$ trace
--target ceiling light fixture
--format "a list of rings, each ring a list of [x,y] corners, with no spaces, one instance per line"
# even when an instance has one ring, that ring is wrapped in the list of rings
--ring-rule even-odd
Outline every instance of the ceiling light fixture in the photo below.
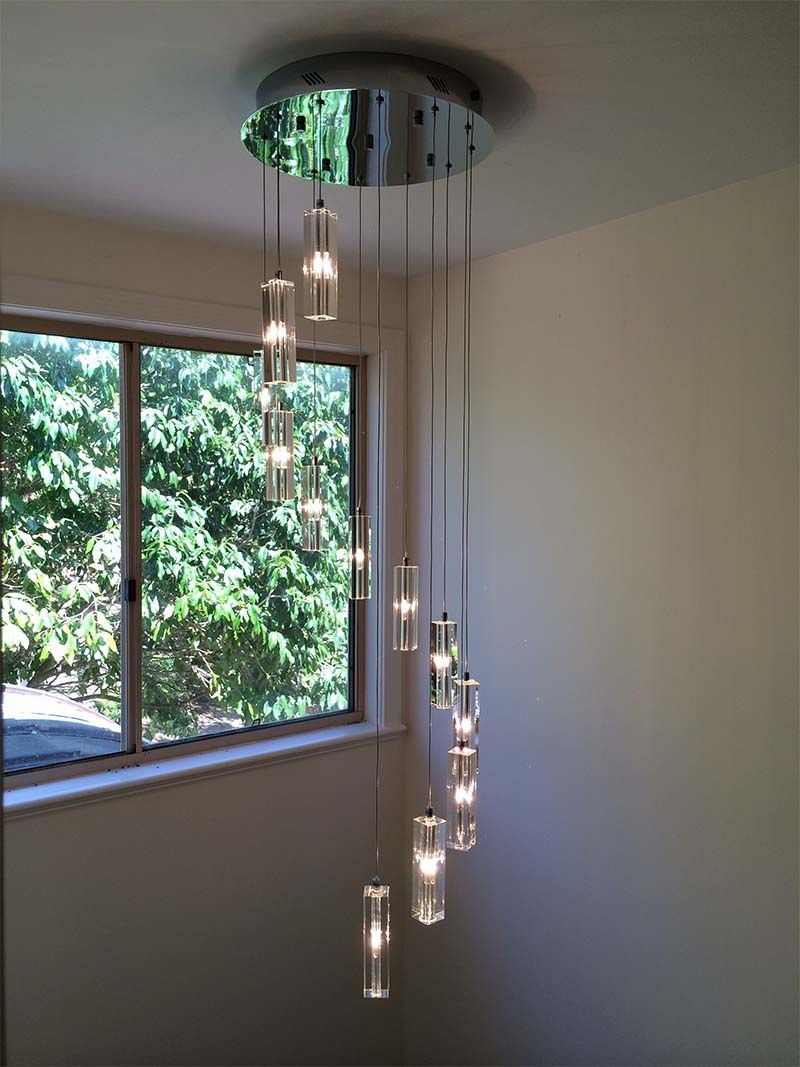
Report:
[[[410,563],[408,528],[408,360],[409,186],[431,182],[431,481],[429,617],[431,630],[428,759],[428,800],[424,815],[414,820],[412,915],[427,926],[444,918],[445,822],[433,814],[431,772],[432,707],[454,708],[454,748],[449,752],[448,842],[474,840],[474,797],[476,782],[477,685],[466,674],[459,693],[457,626],[447,613],[447,427],[448,405],[450,177],[466,172],[465,253],[471,255],[471,168],[492,150],[494,132],[480,114],[481,94],[470,78],[440,63],[404,55],[358,52],[320,56],[287,65],[264,79],[257,92],[257,109],[245,120],[240,134],[247,151],[276,172],[277,269],[274,278],[266,279],[266,205],[262,306],[261,399],[268,464],[268,499],[287,499],[294,494],[292,423],[283,389],[296,380],[294,283],[282,276],[280,174],[312,181],[312,208],[304,212],[303,316],[316,324],[338,318],[338,216],[327,208],[321,191],[326,183],[357,188],[359,352],[363,354],[363,277],[362,196],[364,187],[377,188],[376,318],[377,322],[377,443],[375,508],[382,510],[383,466],[381,447],[386,372],[381,330],[381,191],[388,186],[405,186],[404,506],[402,563],[394,568],[393,648],[408,653],[418,648],[419,568]],[[375,877],[364,888],[364,997],[381,1000],[389,995],[389,889],[379,878],[379,783],[383,666],[381,628],[384,581],[379,573],[376,585],[376,667]],[[436,178],[445,175],[444,443],[442,449],[443,602],[441,619],[432,618],[435,446]],[[365,463],[362,427],[357,444],[348,555],[352,601],[371,597],[372,521],[361,505]],[[302,468],[301,511],[304,549],[319,550],[322,503],[319,460],[313,440],[311,462]],[[468,146],[463,163],[450,157],[451,131],[466,129]],[[464,582],[465,464],[462,444],[462,626],[466,617]],[[465,368],[467,363],[469,286],[465,282]],[[384,523],[379,521],[378,558],[383,566]],[[443,110],[447,123],[436,121]]]

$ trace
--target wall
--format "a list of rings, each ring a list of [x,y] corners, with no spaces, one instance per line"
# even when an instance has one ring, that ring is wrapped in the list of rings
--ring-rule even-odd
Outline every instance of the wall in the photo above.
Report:
[[[475,263],[472,353],[471,668],[482,684],[479,843],[472,853],[448,856],[447,920],[429,930],[408,922],[405,1024],[406,1062],[424,1064],[796,1064],[798,1060],[798,476],[797,171],[785,171]],[[428,348],[425,328],[412,339],[412,498],[428,500]],[[417,657],[408,693],[408,817],[421,813],[424,791],[427,704],[425,657]],[[436,796],[443,805],[443,753],[448,744],[447,712],[435,712]],[[459,425],[451,425],[451,516],[457,515]],[[416,512],[414,554],[427,560],[427,505]],[[422,278],[415,289],[412,322],[428,317],[428,283]],[[451,528],[451,614],[458,611],[456,532]],[[459,358],[454,359],[451,397],[460,395]],[[442,561],[437,538],[436,589]]]
[[[157,1064],[394,1063],[400,1059],[402,984],[397,981],[389,1003],[366,1003],[361,996],[362,885],[373,875],[374,748],[364,745],[9,821],[7,840],[8,1059],[15,1064]],[[247,337],[257,332],[260,254],[16,207],[3,213],[2,297],[5,304],[88,317]],[[394,915],[405,912],[399,849],[403,814],[402,739],[391,739],[381,752],[383,876],[391,884]],[[383,290],[389,369],[387,447],[389,498],[398,507],[398,424],[391,415],[402,348],[396,287],[389,278]],[[319,329],[320,339],[357,351],[352,275],[342,272],[341,321]],[[386,717],[397,717],[402,692],[396,664],[388,660]],[[367,714],[375,716],[372,642],[368,646]],[[371,438],[374,442],[375,375],[369,366]],[[396,928],[392,958],[397,969],[404,939]],[[374,329],[363,337],[369,364],[374,350]],[[387,557],[397,554],[392,529],[387,530]],[[301,339],[310,340],[308,325],[299,319]],[[368,632],[374,633],[371,602]]]

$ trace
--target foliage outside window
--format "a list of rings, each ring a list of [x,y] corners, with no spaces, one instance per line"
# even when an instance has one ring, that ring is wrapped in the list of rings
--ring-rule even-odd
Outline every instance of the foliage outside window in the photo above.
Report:
[[[343,553],[349,505],[352,368],[338,365],[317,366],[318,443],[324,460],[329,546],[321,555],[302,553],[297,503],[268,504],[264,495],[264,463],[252,361],[244,356],[142,346],[141,353],[142,722],[145,745],[352,709],[350,621]],[[120,751],[121,671],[120,363],[122,345],[21,333],[3,335],[2,387],[4,411],[3,584],[4,719],[8,770]],[[300,362],[293,400],[298,462],[308,453],[312,404],[312,367]],[[63,725],[70,717],[82,719],[79,727]]]

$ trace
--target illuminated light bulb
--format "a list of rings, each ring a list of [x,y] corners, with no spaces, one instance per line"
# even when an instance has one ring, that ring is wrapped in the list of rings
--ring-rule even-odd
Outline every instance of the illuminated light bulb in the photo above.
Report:
[[[292,412],[275,405],[263,414],[262,419],[263,432],[262,437],[266,453],[266,461],[267,499],[275,501],[289,500],[295,497],[294,476],[293,418]]]
[[[381,885],[377,878],[363,889],[363,996],[368,999],[386,999],[389,995],[389,957],[390,935],[389,886]]]
[[[296,382],[296,349],[295,294],[294,283],[277,276],[262,284],[262,386]]]
[[[287,468],[292,456],[291,452],[286,446],[278,445],[273,448],[271,454],[273,463],[282,470]]]
[[[445,913],[444,901],[446,852],[445,847],[445,820],[435,816],[432,809],[428,807],[426,814],[413,819],[412,875],[412,917],[424,925],[430,925],[444,919]]]
[[[272,405],[272,395],[270,387],[266,385],[262,385],[260,396],[260,400],[262,413],[266,413]]]
[[[371,518],[358,510],[349,520],[349,548],[348,555],[350,574],[350,600],[356,600],[369,599],[371,594]]]
[[[301,468],[301,506],[302,548],[307,551],[318,552],[322,550],[324,535],[324,503],[321,490],[321,468],[316,457],[312,457],[312,463]]]
[[[455,700],[455,684],[458,668],[457,626],[455,622],[449,620],[444,612],[442,618],[431,623],[431,701],[434,707],[448,709],[453,707]]]
[[[316,321],[336,319],[338,311],[337,215],[324,207],[322,201],[318,201],[318,207],[304,212],[304,259],[303,264],[305,317]]]
[[[449,769],[447,791],[447,848],[459,851],[466,851],[472,848],[476,842],[477,768],[477,753],[473,747],[465,744],[454,746],[448,753]]]
[[[409,566],[407,557],[404,557],[403,564],[394,568],[393,605],[393,650],[402,652],[413,651],[418,648],[419,570],[417,566]]]

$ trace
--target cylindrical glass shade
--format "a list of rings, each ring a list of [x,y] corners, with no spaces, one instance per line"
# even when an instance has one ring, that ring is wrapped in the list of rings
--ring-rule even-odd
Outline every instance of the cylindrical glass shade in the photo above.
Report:
[[[453,710],[453,745],[459,747],[468,746],[476,749],[476,770],[478,769],[479,759],[480,690],[480,683],[466,674],[462,680],[457,680],[455,684],[456,694],[456,699]]]
[[[418,566],[410,566],[405,563],[394,567],[393,611],[393,650],[398,651],[415,651],[418,646],[419,571]]]
[[[389,886],[370,884],[364,887],[363,902],[363,997],[370,999],[384,999],[389,997],[389,945],[390,939]]]
[[[301,466],[301,504],[302,548],[307,551],[318,552],[322,550],[323,545],[324,503],[321,490],[321,466],[315,457],[310,465]]]
[[[413,819],[412,888],[412,917],[428,926],[445,918],[444,898],[445,878],[445,820],[429,814]]]
[[[435,708],[452,708],[455,701],[455,683],[458,667],[457,624],[443,615],[443,619],[431,622],[431,702]]]
[[[293,499],[295,494],[294,477],[293,419],[293,413],[280,407],[273,407],[262,415],[262,438],[266,453],[267,467],[267,499],[277,501]]]
[[[296,336],[295,313],[295,284],[279,276],[262,283],[262,330],[263,358],[262,387],[278,383],[292,383],[296,381]]]
[[[304,317],[315,320],[331,320],[337,318],[338,306],[338,290],[337,215],[322,206],[304,212],[304,259],[303,263],[304,285]]]
[[[471,849],[476,843],[477,767],[477,754],[475,749],[469,746],[455,746],[449,752],[449,768],[447,792],[447,848],[464,851]]]
[[[369,599],[371,594],[371,516],[358,512],[350,516],[349,525],[350,599],[355,600]]]

